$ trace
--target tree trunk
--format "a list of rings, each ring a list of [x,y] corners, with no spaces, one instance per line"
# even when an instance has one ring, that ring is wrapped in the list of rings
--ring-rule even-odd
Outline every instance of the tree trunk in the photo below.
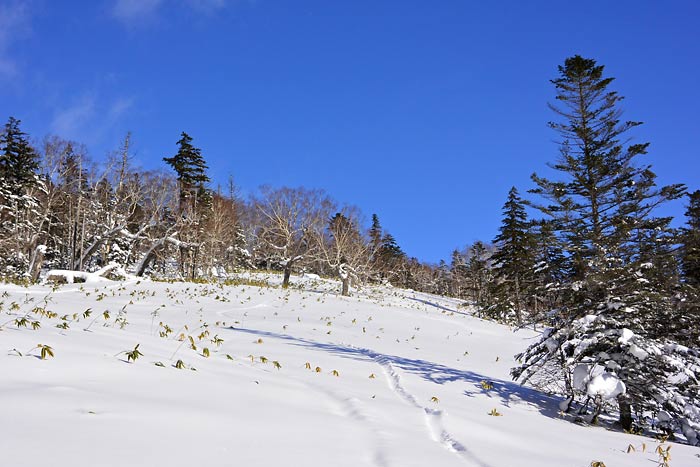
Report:
[[[631,430],[633,421],[632,416],[632,409],[629,396],[626,394],[620,394],[617,398],[619,409],[619,422],[622,428],[627,431]]]
[[[342,279],[342,288],[341,295],[344,296],[349,296],[350,278],[346,277]]]
[[[521,311],[522,303],[521,298],[520,283],[518,275],[516,273],[515,280],[515,287],[516,317],[517,325],[522,327],[522,316]]]
[[[136,271],[135,272],[136,276],[140,277],[144,275],[145,271],[149,265],[155,258],[156,250],[160,247],[165,243],[165,238],[158,240],[154,242],[148,250],[143,255],[136,267]]]
[[[31,282],[37,282],[43,263],[45,247],[41,245],[34,248],[32,253],[29,267],[28,272]]]
[[[596,395],[594,399],[594,408],[591,419],[591,424],[596,425],[598,424],[598,420],[600,413],[602,409],[602,405],[603,403],[602,398],[600,395]]]
[[[109,240],[113,238],[123,230],[126,228],[126,225],[121,225],[114,228],[109,231],[101,236],[95,236],[92,244],[85,249],[79,259],[73,265],[73,270],[81,270],[84,264],[90,256],[96,252],[100,246],[104,244]]]
[[[291,273],[292,262],[288,261],[284,268],[284,273],[282,287],[285,289],[289,287],[289,285]]]

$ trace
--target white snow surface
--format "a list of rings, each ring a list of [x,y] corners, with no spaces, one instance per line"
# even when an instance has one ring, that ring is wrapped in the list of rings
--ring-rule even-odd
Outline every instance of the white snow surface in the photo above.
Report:
[[[610,400],[616,398],[617,396],[626,392],[626,388],[624,384],[616,375],[609,373],[604,373],[593,377],[589,383],[588,381],[587,390],[589,396],[601,396],[603,400]]]
[[[127,281],[69,284],[60,287],[0,285],[0,392],[3,403],[0,430],[1,465],[14,467],[147,466],[237,465],[258,466],[463,466],[584,467],[597,460],[616,467],[652,465],[657,458],[652,449],[626,454],[628,444],[655,446],[655,440],[596,427],[582,427],[558,417],[558,400],[511,382],[509,373],[514,357],[538,336],[533,331],[519,331],[475,318],[455,300],[393,288],[364,288],[351,297],[338,297],[339,282],[293,278],[292,289],[279,289],[280,277],[274,276],[265,287]],[[673,465],[698,465],[699,448],[674,444]],[[51,346],[55,357],[41,360],[39,344]],[[38,330],[14,324],[23,317],[40,323]],[[127,355],[137,344],[142,356],[130,363]],[[503,416],[487,415],[493,408]]]
[[[625,345],[629,344],[629,341],[634,338],[635,335],[634,332],[626,328],[623,328],[620,336],[618,339],[619,343]]]

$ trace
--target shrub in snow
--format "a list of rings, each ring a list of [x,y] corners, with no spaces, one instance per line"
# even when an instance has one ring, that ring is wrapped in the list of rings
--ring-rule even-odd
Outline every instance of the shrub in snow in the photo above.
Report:
[[[549,371],[552,362],[561,368],[567,404],[561,408],[567,411],[569,403],[577,397],[590,397],[598,400],[614,402],[624,411],[626,407],[637,416],[638,422],[642,422],[643,416],[658,417],[658,426],[668,431],[675,430],[682,432],[690,443],[697,443],[700,430],[700,354],[695,350],[669,342],[640,336],[627,327],[617,327],[617,322],[604,314],[588,315],[569,324],[544,332],[540,340],[516,357],[525,363],[513,369],[511,374],[524,381],[530,380],[543,371]]]

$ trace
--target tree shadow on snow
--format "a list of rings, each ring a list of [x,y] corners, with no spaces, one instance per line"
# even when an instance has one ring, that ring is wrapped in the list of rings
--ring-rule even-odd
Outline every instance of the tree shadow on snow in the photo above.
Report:
[[[337,344],[317,342],[284,334],[230,326],[229,329],[258,336],[279,339],[288,341],[293,345],[311,348],[326,352],[346,358],[383,364],[389,363],[394,367],[408,373],[415,374],[426,380],[440,385],[451,382],[462,382],[469,383],[474,389],[464,391],[465,396],[472,397],[478,394],[484,394],[491,398],[497,399],[502,405],[509,407],[522,404],[531,406],[547,417],[558,418],[559,410],[558,399],[511,381],[490,378],[484,375],[470,371],[453,368],[448,366],[420,359],[415,359],[385,354],[369,349]],[[489,383],[492,387],[488,389],[484,388],[484,382]]]
[[[447,313],[447,312],[462,315],[471,316],[471,314],[455,309],[449,308],[443,305],[427,300],[414,297],[405,297],[414,301],[437,308]]]

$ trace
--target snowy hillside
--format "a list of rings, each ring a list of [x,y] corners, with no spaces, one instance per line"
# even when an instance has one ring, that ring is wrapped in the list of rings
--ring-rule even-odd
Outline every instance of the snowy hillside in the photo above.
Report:
[[[52,290],[51,286],[1,286],[0,337],[0,394],[3,402],[0,448],[5,466],[181,466],[204,465],[293,466],[588,466],[599,460],[609,467],[657,465],[656,440],[595,427],[581,427],[559,417],[557,400],[511,382],[509,374],[514,354],[524,349],[536,333],[530,331],[512,332],[509,328],[472,317],[455,300],[390,288],[367,288],[348,298],[335,295],[338,283],[296,278],[291,289],[280,289],[273,275],[270,287],[144,282],[68,284]],[[673,446],[671,466],[700,466],[700,449],[667,443]]]

